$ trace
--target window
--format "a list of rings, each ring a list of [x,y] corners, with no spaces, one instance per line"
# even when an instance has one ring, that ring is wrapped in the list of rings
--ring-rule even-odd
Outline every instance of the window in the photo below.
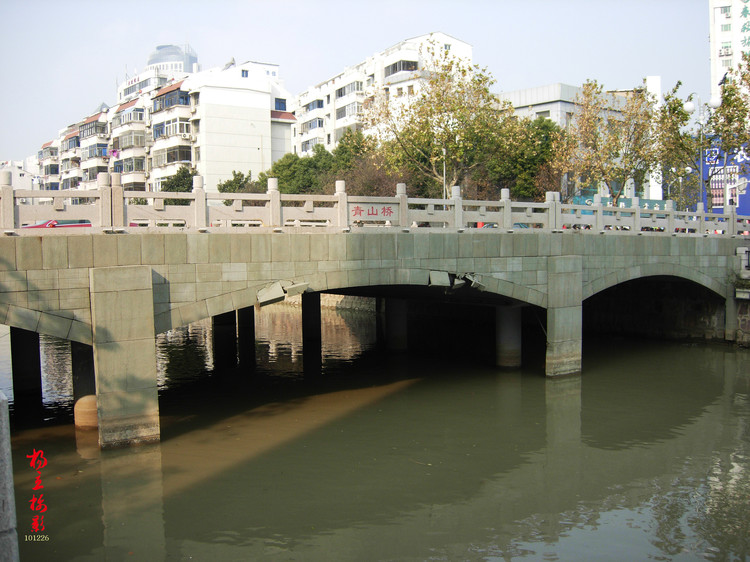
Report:
[[[731,30],[731,24],[722,24],[721,27],[721,31],[724,32],[730,32]]]
[[[57,164],[48,164],[50,165],[45,165],[43,169],[43,175],[55,175],[59,174],[59,165]]]
[[[245,69],[244,69],[242,70],[241,71],[241,77],[245,78],[249,77],[249,71]]]
[[[343,119],[348,117],[355,116],[360,113],[363,105],[357,102],[354,102],[336,110],[336,119]]]
[[[108,172],[108,168],[105,166],[99,166],[83,169],[82,174],[82,181],[96,181],[97,179],[98,173]]]
[[[82,159],[100,158],[108,155],[108,145],[105,143],[97,143],[83,148],[81,153]]]
[[[162,123],[158,123],[153,125],[152,131],[153,139],[156,140],[161,137],[165,135],[165,125],[162,121]]]
[[[732,60],[730,59],[723,59],[722,62],[722,67],[727,68],[731,68],[732,64]]]
[[[157,112],[174,106],[181,105],[187,106],[190,104],[189,100],[189,96],[187,92],[180,90],[175,90],[162,95],[153,100],[153,112]]]
[[[321,139],[317,138],[313,138],[302,143],[301,148],[302,152],[307,152],[312,150],[314,146],[320,143],[321,143]]]
[[[413,85],[409,85],[407,88],[408,95],[413,95],[414,93],[414,87]]]
[[[79,138],[84,139],[92,136],[98,134],[107,134],[107,124],[103,122],[94,121],[89,123],[86,123],[80,126],[79,133]]]
[[[322,99],[318,99],[311,102],[310,102],[304,106],[305,112],[313,111],[314,110],[323,108],[324,104]]]
[[[145,118],[145,110],[141,108],[134,108],[116,115],[112,122],[112,127],[116,128],[122,125],[133,122],[144,122]]]
[[[275,109],[278,111],[286,111],[286,99],[280,98],[275,98]]]
[[[403,95],[403,89],[404,88],[400,87],[398,88],[397,89],[397,97],[402,97]]]
[[[152,155],[152,166],[155,168],[161,167],[178,162],[182,162],[191,163],[191,147],[187,146],[177,146],[171,148],[154,151]]]
[[[418,65],[417,61],[402,60],[385,67],[385,77],[387,77],[398,72],[405,71],[415,71],[418,69]]]
[[[725,6],[720,8],[720,13],[724,15],[728,15],[731,14],[731,6]]]
[[[164,134],[167,136],[171,136],[181,134],[190,134],[190,128],[189,119],[185,118],[174,118],[167,121],[163,123],[164,129]]]
[[[314,129],[323,127],[323,118],[315,118],[302,124],[301,129],[302,134]]]
[[[336,97],[337,99],[345,96],[354,92],[358,92],[363,90],[363,83],[360,81],[355,81],[343,87],[336,90]]]
[[[113,147],[116,149],[125,149],[135,147],[145,147],[146,143],[146,136],[144,131],[130,131],[113,140]]]
[[[64,141],[63,144],[62,150],[72,150],[80,146],[80,141],[78,135]]]

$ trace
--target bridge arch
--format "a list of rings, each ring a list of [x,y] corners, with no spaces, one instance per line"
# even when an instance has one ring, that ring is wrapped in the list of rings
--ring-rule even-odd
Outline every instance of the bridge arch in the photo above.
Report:
[[[677,264],[668,264],[643,264],[608,273],[592,280],[584,284],[582,297],[584,301],[590,297],[612,287],[629,281],[651,277],[662,276],[676,277],[691,281],[711,291],[724,299],[729,298],[729,287],[725,284],[720,282],[696,269]]]

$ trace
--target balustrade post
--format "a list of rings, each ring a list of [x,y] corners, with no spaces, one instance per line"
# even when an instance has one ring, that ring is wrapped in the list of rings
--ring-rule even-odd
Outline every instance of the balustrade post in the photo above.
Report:
[[[705,234],[705,206],[703,202],[699,202],[696,206],[696,211],[698,226],[697,224],[696,232],[700,234]]]
[[[126,210],[125,205],[124,190],[121,184],[121,173],[113,173],[109,175],[109,184],[111,187],[112,212],[111,221],[111,226],[116,227],[123,227],[126,223]]]
[[[596,232],[602,232],[604,229],[604,213],[602,205],[602,196],[598,193],[593,196],[593,202],[592,209],[594,214],[595,220],[594,228]]]
[[[549,226],[550,230],[555,231],[561,229],[562,225],[560,194],[559,192],[546,192],[546,203],[548,204]]]
[[[725,205],[725,210],[724,214],[727,222],[729,226],[726,230],[728,235],[733,235],[737,234],[737,220],[736,209],[733,205],[729,205],[728,212]]]
[[[192,192],[194,196],[195,224],[195,228],[204,228],[208,225],[207,216],[207,206],[206,193],[203,187],[203,177],[198,175],[192,177],[192,183],[193,187]]]
[[[502,227],[506,229],[511,229],[513,224],[512,217],[512,203],[510,197],[510,190],[507,188],[502,188],[501,191],[501,200],[503,212],[503,222]]]
[[[0,227],[7,229],[15,229],[15,201],[13,189],[11,184],[12,180],[12,176],[10,170],[4,170],[0,172]]]
[[[278,178],[268,178],[267,194],[269,198],[268,207],[269,205],[269,216],[270,226],[274,227],[281,226],[282,219],[280,194],[278,186]]]
[[[631,208],[633,211],[633,232],[641,232],[640,199],[637,197],[633,197],[631,200]]]
[[[410,223],[409,218],[409,211],[408,204],[407,187],[405,183],[398,183],[396,186],[396,199],[398,200],[399,212],[398,226],[403,227],[409,227]]]
[[[454,224],[452,226],[455,228],[462,228],[465,226],[463,220],[463,208],[461,194],[461,190],[460,186],[453,186],[452,189],[451,198],[454,206],[453,221]]]
[[[335,195],[337,199],[337,222],[336,226],[342,228],[347,228],[349,225],[348,202],[348,196],[346,192],[346,185],[344,180],[337,180],[335,183]]]
[[[665,203],[665,207],[667,222],[667,232],[671,233],[675,233],[675,204],[673,200],[667,200]]]

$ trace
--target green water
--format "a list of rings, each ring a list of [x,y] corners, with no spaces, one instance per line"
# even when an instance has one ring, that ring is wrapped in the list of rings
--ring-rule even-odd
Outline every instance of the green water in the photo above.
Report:
[[[342,561],[395,560],[743,560],[750,556],[750,351],[722,345],[696,345],[614,339],[585,342],[582,377],[546,380],[536,367],[504,372],[462,357],[415,354],[390,356],[376,351],[374,321],[368,314],[323,314],[324,369],[320,377],[303,376],[298,310],[284,307],[257,317],[257,371],[213,372],[208,325],[198,325],[159,338],[161,444],[99,453],[93,434],[75,431],[70,421],[70,376],[65,344],[44,339],[45,423],[15,424],[12,437],[21,560],[281,560]],[[34,513],[29,506],[36,475],[25,456],[42,448],[48,463],[42,470],[47,542],[27,541]],[[2,390],[10,393],[6,345],[0,359]]]

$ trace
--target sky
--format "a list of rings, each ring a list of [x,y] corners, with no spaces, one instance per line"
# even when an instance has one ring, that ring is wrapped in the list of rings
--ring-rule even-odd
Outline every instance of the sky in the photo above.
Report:
[[[407,38],[439,30],[472,45],[474,62],[495,78],[494,92],[500,93],[561,82],[576,86],[592,78],[609,90],[637,87],[646,76],[661,75],[664,92],[681,80],[683,97],[693,92],[706,101],[710,93],[708,0],[305,0],[243,0],[132,0],[108,3],[88,0],[0,0],[2,71],[0,94],[0,160],[19,160],[37,153],[41,145],[57,137],[60,130],[94,113],[101,103],[116,105],[116,85],[145,68],[148,57],[158,44],[190,44],[204,70],[225,64],[233,58],[239,63],[250,60],[278,64],[287,89],[294,95]]]

